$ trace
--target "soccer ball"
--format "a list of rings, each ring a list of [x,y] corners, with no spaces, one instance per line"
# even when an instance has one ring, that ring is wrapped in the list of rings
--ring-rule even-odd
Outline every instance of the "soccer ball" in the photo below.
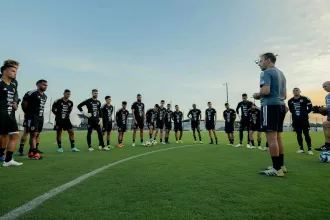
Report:
[[[330,163],[330,153],[328,152],[322,152],[321,154],[320,152],[319,158],[321,162],[326,162]]]
[[[146,144],[147,147],[149,147],[153,144],[149,141],[147,141]]]
[[[152,141],[152,146],[155,146],[157,143],[157,141],[155,140]]]

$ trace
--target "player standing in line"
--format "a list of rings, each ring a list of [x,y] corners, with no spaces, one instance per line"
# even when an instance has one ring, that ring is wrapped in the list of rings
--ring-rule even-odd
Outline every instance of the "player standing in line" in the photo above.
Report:
[[[263,175],[283,177],[285,172],[287,172],[284,166],[284,149],[282,140],[283,124],[287,109],[285,105],[286,93],[286,79],[283,73],[275,67],[276,57],[273,53],[264,53],[260,58],[259,65],[262,71],[260,75],[260,92],[253,95],[254,99],[260,99],[262,108],[261,109],[261,127],[262,131],[265,131],[269,147],[269,151],[272,159],[273,165],[266,170],[258,172]]]
[[[150,108],[146,113],[146,123],[149,129],[149,135],[150,141],[153,141],[153,137],[152,139],[154,128],[155,128],[155,124],[157,121],[159,110],[158,112],[159,106],[158,104],[155,104],[154,108]],[[156,134],[154,139],[156,140]]]
[[[9,61],[5,61],[3,66],[1,67],[1,71],[2,75],[0,81],[0,138],[1,142],[0,151],[0,157],[4,159],[3,165],[4,167],[11,166],[19,166],[23,164],[18,162],[14,161],[12,157],[15,150],[16,144],[19,139],[19,133],[16,119],[14,114],[12,113],[17,106],[15,106],[15,97],[18,97],[17,92],[17,84],[14,85],[12,82],[16,77],[17,71],[19,67],[19,62],[11,60]],[[7,148],[6,156],[4,158],[4,153]]]
[[[93,88],[92,93],[92,98],[87,99],[78,105],[77,107],[80,112],[88,118],[88,125],[87,142],[89,150],[90,151],[94,151],[94,149],[91,144],[91,136],[93,129],[97,131],[99,143],[99,146],[101,146],[101,150],[107,151],[110,150],[109,148],[104,145],[103,137],[101,129],[102,125],[102,116],[101,103],[98,99],[97,101],[98,95],[98,90]],[[82,107],[86,105],[87,111],[87,112],[83,111]]]
[[[145,106],[143,102],[142,104],[142,97],[139,93],[137,96],[137,101],[133,103],[131,107],[133,119],[135,119],[134,120],[133,141],[132,146],[135,146],[136,133],[138,128],[140,129],[140,144],[141,146],[145,146],[145,144],[143,140],[143,136],[144,126],[146,121],[145,114]]]
[[[110,144],[110,138],[112,130],[112,126],[113,120],[112,122],[113,109],[114,109],[112,105],[111,104],[111,96],[106,96],[105,99],[106,103],[102,106],[102,115],[103,125],[102,129],[103,135],[104,136],[106,132],[107,136],[106,135],[107,142],[107,147],[109,148],[113,148]]]
[[[43,158],[39,154],[37,149],[37,145],[38,139],[43,128],[44,120],[44,110],[47,99],[45,92],[47,90],[48,84],[46,80],[41,79],[36,83],[37,87],[37,90],[32,90],[23,97],[22,109],[26,115],[27,121],[27,130],[30,134],[30,138],[29,142],[30,146],[28,157],[32,159],[39,160]]]
[[[169,141],[169,135],[172,128],[172,124],[173,112],[171,109],[171,104],[167,104],[167,109],[164,117],[165,129],[165,144],[170,144]]]
[[[242,101],[238,103],[236,110],[236,112],[240,118],[240,124],[239,131],[240,139],[240,143],[235,146],[236,147],[242,147],[243,138],[243,134],[244,130],[246,130],[248,134],[247,137],[248,137],[248,141],[246,147],[249,148],[250,148],[249,128],[249,120],[248,111],[251,107],[252,106],[252,102],[248,101],[247,98],[248,98],[246,93],[242,94]],[[241,110],[241,115],[239,114],[239,110]]]
[[[253,104],[252,105],[251,109],[248,110],[248,114],[250,119],[250,126],[249,131],[250,139],[251,145],[252,143],[251,149],[255,149],[254,137],[253,136],[255,131],[257,131],[257,135],[258,147],[259,150],[263,150],[263,148],[261,146],[261,136],[260,121],[260,115],[261,117],[260,110],[255,106],[257,105]]]
[[[116,122],[118,129],[118,147],[120,148],[124,147],[123,142],[124,133],[126,132],[127,126],[127,121],[129,112],[128,112],[126,108],[128,102],[124,101],[122,103],[122,108],[117,111],[116,114]]]
[[[197,130],[199,138],[201,144],[203,143],[202,140],[200,130],[200,126],[201,116],[202,118],[201,110],[196,108],[196,104],[194,104],[192,105],[193,109],[192,109],[188,112],[187,116],[191,121],[191,127],[193,131],[194,143],[196,143],[196,130]]]
[[[232,146],[234,143],[234,125],[236,118],[236,114],[235,110],[230,108],[229,103],[225,103],[226,110],[223,113],[223,117],[225,121],[225,132],[226,132],[228,137],[229,143],[230,144],[227,144]]]
[[[54,101],[53,105],[52,106],[52,111],[55,116],[55,122],[54,129],[56,132],[56,139],[58,146],[58,152],[61,153],[63,152],[61,141],[62,131],[67,131],[69,135],[69,138],[71,146],[71,151],[74,152],[79,152],[79,151],[75,146],[75,138],[72,124],[70,119],[70,115],[72,111],[73,107],[73,102],[69,99],[71,95],[71,91],[67,89],[63,92],[63,97]]]
[[[293,95],[294,95],[288,102],[289,109],[291,113],[292,117],[292,125],[297,136],[297,140],[300,147],[300,149],[296,152],[299,153],[304,153],[303,140],[302,133],[304,134],[306,143],[307,143],[308,149],[308,155],[313,155],[311,138],[309,133],[310,127],[309,122],[309,118],[308,114],[312,111],[312,103],[310,99],[308,97],[300,95],[301,93],[300,89],[298,88],[294,88],[293,91]]]
[[[165,106],[164,108],[165,101],[163,100],[161,100],[160,105],[158,109],[157,119],[157,123],[156,124],[157,128],[154,139],[155,141],[158,134],[158,131],[160,131],[160,142],[161,144],[165,144],[165,141],[164,143],[162,138],[163,136],[164,122],[164,118],[166,111]]]
[[[213,144],[212,131],[214,136],[216,144],[218,144],[218,141],[215,129],[217,118],[216,110],[213,108],[212,107],[212,103],[210,102],[208,102],[208,109],[205,110],[205,121],[204,121],[206,129],[208,130],[210,139],[210,143],[208,144]]]
[[[175,110],[172,115],[172,116],[174,123],[174,129],[175,133],[176,143],[183,143],[182,140],[183,130],[182,125],[183,113],[179,110],[179,106],[177,105],[175,105]],[[180,135],[178,139],[178,131],[180,131]]]

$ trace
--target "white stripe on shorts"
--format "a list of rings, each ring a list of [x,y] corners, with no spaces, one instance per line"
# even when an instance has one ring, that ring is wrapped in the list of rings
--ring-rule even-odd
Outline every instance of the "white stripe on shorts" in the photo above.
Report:
[[[267,126],[267,105],[265,106],[263,106],[263,126]]]

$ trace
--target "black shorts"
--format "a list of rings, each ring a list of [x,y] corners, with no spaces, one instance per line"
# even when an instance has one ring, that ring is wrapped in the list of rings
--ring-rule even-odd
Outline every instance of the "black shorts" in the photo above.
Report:
[[[261,132],[260,123],[256,124],[252,124],[250,125],[250,129],[248,130],[253,131]]]
[[[126,124],[118,124],[118,132],[126,132],[127,126]]]
[[[14,133],[18,133],[18,127],[16,119],[11,115],[9,115],[5,113],[1,114],[0,115],[0,135],[6,135]]]
[[[65,131],[74,129],[73,128],[72,124],[70,120],[71,119],[57,119],[59,120],[55,120],[55,122],[54,129],[52,130],[60,131],[64,130]]]
[[[250,126],[250,124],[249,120],[245,119],[244,119],[240,121],[240,124],[239,131],[244,131],[244,130],[248,131]]]
[[[164,121],[159,121],[161,120],[157,121],[157,129],[164,129]]]
[[[144,121],[137,121],[137,123],[134,122],[134,129],[139,129],[137,128],[143,129],[144,127]]]
[[[147,121],[146,123],[149,130],[151,125],[152,126],[154,130],[156,126],[155,127],[155,122]]]
[[[214,122],[210,121],[212,122],[206,122],[205,126],[206,130],[210,131],[211,130],[215,130],[215,126]]]
[[[89,118],[88,121],[88,130],[93,130],[91,129],[97,130],[101,130],[101,128],[99,124],[99,119],[91,118]]]
[[[286,110],[285,105],[269,105],[265,106],[261,106],[261,131],[266,132],[283,132],[283,125],[286,113]]]
[[[293,130],[296,131],[310,130],[310,126],[308,121],[294,121],[292,124]]]
[[[112,121],[110,122],[107,120],[103,120],[103,123],[102,132],[111,132],[112,130]]]
[[[225,133],[230,134],[228,133],[233,133],[234,131],[234,124],[233,123],[229,123],[227,124],[226,122],[225,127]]]
[[[197,128],[198,132],[200,129],[199,124],[200,126],[200,121],[191,121],[191,128],[194,132]]]
[[[171,130],[172,128],[172,123],[171,122],[167,122],[166,124],[165,122],[165,129],[167,130]]]
[[[30,117],[32,118],[27,118],[27,131],[31,133],[38,132],[38,133],[42,132],[44,122],[43,118],[37,117]]]
[[[175,132],[180,131],[182,131],[183,130],[182,125],[182,123],[178,123],[180,124],[174,124],[174,130]]]

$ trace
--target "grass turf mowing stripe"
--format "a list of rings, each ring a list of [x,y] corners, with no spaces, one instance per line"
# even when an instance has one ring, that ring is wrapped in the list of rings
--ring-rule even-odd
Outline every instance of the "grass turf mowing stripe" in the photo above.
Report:
[[[193,146],[202,146],[205,144],[194,144],[192,145],[186,145],[168,148],[149,152],[129,157],[109,164],[81,176],[67,183],[55,188],[23,205],[19,207],[0,217],[0,220],[9,220],[14,219],[30,211],[47,200],[68,189],[73,186],[74,186],[91,177],[111,167],[130,160],[140,157],[159,152],[175,149]]]

